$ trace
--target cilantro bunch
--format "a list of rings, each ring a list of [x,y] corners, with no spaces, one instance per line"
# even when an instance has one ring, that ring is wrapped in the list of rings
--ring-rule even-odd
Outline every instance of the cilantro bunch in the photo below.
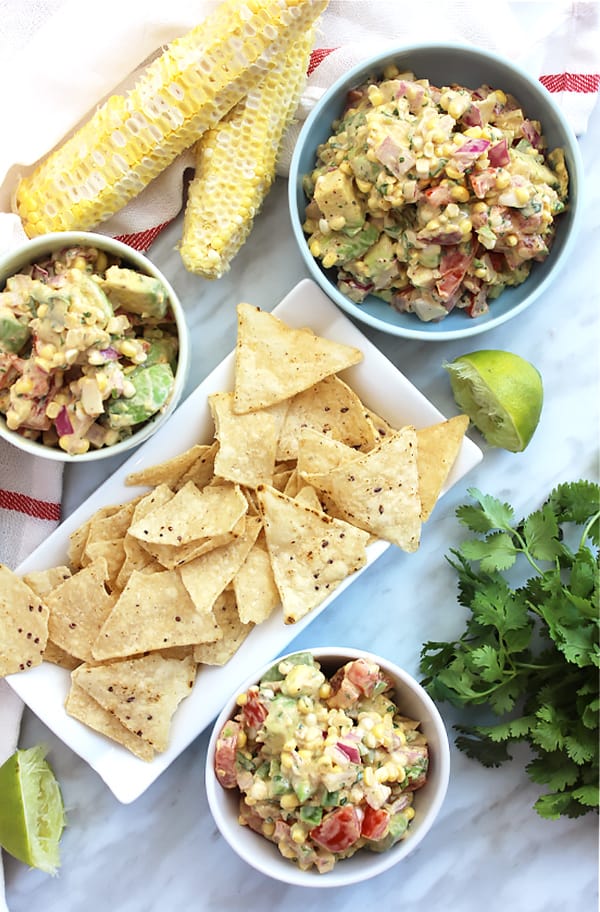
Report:
[[[527,742],[534,756],[526,767],[530,779],[545,789],[533,806],[542,818],[576,817],[598,808],[599,744],[599,600],[600,486],[587,480],[562,484],[555,488],[541,508],[517,523],[512,507],[471,487],[468,492],[477,504],[459,506],[456,517],[474,534],[446,557],[458,573],[459,602],[471,611],[463,635],[455,642],[426,642],[421,651],[421,672],[426,676],[423,683],[432,698],[461,707],[485,707],[493,724],[456,724],[458,747],[487,766],[496,766],[511,758],[507,748],[511,742]]]

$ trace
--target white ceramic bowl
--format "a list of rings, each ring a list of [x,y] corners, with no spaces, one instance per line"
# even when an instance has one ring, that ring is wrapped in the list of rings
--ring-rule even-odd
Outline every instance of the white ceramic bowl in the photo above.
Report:
[[[325,92],[308,116],[299,134],[290,166],[288,194],[291,222],[299,249],[309,273],[335,303],[352,317],[383,332],[407,338],[436,341],[466,338],[490,329],[518,315],[546,293],[556,274],[573,257],[575,240],[581,217],[583,166],[576,138],[569,124],[551,95],[540,82],[510,61],[490,52],[467,45],[438,43],[406,46],[386,50],[349,70]],[[535,263],[529,276],[521,285],[506,290],[495,300],[491,301],[488,313],[472,319],[462,310],[455,310],[439,322],[423,322],[414,314],[399,313],[383,301],[371,295],[358,305],[337,289],[335,269],[326,270],[311,254],[302,227],[307,200],[302,188],[302,177],[315,168],[317,147],[331,135],[333,122],[344,110],[348,90],[370,79],[380,78],[385,65],[395,63],[401,71],[408,70],[438,86],[455,83],[474,89],[484,84],[514,95],[520,103],[526,116],[540,121],[549,149],[563,147],[570,180],[569,209],[557,219],[557,232],[549,255],[542,263]]]
[[[377,663],[395,682],[395,701],[407,716],[421,721],[421,730],[426,736],[430,752],[430,763],[427,783],[414,794],[415,816],[410,825],[407,836],[388,851],[379,853],[361,849],[352,857],[338,861],[331,872],[320,874],[313,870],[302,871],[291,861],[283,857],[275,845],[249,828],[238,823],[239,793],[237,789],[225,789],[219,784],[214,771],[216,740],[223,726],[237,712],[236,697],[258,681],[266,671],[286,656],[281,656],[259,669],[241,683],[226,703],[213,728],[208,748],[205,779],[209,805],[215,821],[222,835],[234,851],[251,866],[274,879],[290,884],[311,887],[338,887],[366,880],[385,871],[405,858],[420,844],[432,826],[444,800],[449,780],[450,762],[449,742],[443,721],[433,701],[412,676],[388,659],[360,650],[344,647],[321,647],[303,651],[311,652],[328,676],[347,662],[360,657]]]
[[[0,258],[0,290],[4,288],[7,279],[23,270],[26,266],[57,250],[73,246],[95,247],[120,258],[123,265],[159,279],[167,290],[170,306],[176,322],[179,346],[177,366],[173,391],[166,406],[130,436],[114,445],[91,450],[81,455],[71,455],[55,447],[47,446],[40,442],[30,440],[7,427],[5,417],[0,413],[0,436],[16,447],[30,454],[65,463],[83,463],[120,455],[136,447],[152,435],[166,421],[178,404],[184,389],[190,362],[190,350],[189,333],[183,308],[174,289],[158,268],[145,256],[122,242],[98,233],[73,231],[47,234],[29,240]]]

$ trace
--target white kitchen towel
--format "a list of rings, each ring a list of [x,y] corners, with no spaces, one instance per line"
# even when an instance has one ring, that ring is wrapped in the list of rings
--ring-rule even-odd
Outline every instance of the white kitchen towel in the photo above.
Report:
[[[80,0],[0,0],[0,83],[2,95],[3,135],[0,147],[0,256],[25,237],[18,218],[10,209],[17,179],[82,122],[106,96],[133,83],[137,72],[171,40],[201,21],[219,2],[214,0],[135,0],[105,0],[90,32],[88,17],[82,16]],[[492,7],[477,0],[447,3],[442,0],[421,0],[415,4],[400,4],[395,0],[332,0],[322,18],[297,119],[283,144],[277,172],[284,177],[300,125],[324,90],[350,66],[392,44],[401,45],[426,41],[464,41],[506,56],[540,79],[555,96],[578,136],[584,133],[597,97],[600,81],[600,19],[598,2],[496,0]],[[62,466],[24,455],[0,441],[0,561],[14,568],[59,522],[62,485]],[[181,209],[184,170],[192,161],[185,152],[135,200],[97,229],[145,250]],[[21,705],[0,681],[0,754],[12,751],[17,739]],[[0,865],[0,912],[4,904]]]

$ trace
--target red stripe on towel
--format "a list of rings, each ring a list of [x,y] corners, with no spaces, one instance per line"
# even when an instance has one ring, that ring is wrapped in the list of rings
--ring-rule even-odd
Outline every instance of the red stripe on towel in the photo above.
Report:
[[[25,515],[39,519],[54,522],[60,522],[60,504],[41,500],[23,494],[10,491],[4,489],[0,489],[0,508],[22,513]]]

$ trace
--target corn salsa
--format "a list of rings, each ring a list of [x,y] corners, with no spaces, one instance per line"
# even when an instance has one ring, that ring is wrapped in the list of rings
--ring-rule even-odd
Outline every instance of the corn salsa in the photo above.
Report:
[[[394,701],[394,686],[377,664],[360,657],[345,664],[328,679],[311,653],[298,653],[276,663],[259,682],[238,697],[239,712],[223,726],[216,744],[215,773],[222,787],[240,791],[239,821],[276,844],[281,854],[305,870],[330,871],[339,859],[348,858],[362,848],[378,852],[387,850],[406,836],[414,812],[412,795],[426,782],[429,759],[426,737],[419,731],[419,721],[405,717]]]
[[[74,246],[58,250],[8,278],[0,295],[0,412],[5,418],[7,427],[26,437],[74,455],[115,444],[126,438],[167,405],[173,390],[178,356],[178,335],[166,288],[157,278],[143,274],[94,247]]]
[[[332,135],[318,147],[315,167],[302,181],[308,201],[303,227],[311,254],[332,271],[339,290],[360,305],[369,294],[382,299],[400,312],[413,313],[423,321],[439,321],[457,307],[473,318],[485,313],[505,288],[524,283],[534,263],[548,256],[556,230],[556,219],[567,208],[568,178],[563,149],[548,150],[540,122],[527,118],[516,98],[486,84],[474,90],[458,85],[439,87],[391,66],[380,80],[368,81],[349,92],[343,114],[332,126]]]

